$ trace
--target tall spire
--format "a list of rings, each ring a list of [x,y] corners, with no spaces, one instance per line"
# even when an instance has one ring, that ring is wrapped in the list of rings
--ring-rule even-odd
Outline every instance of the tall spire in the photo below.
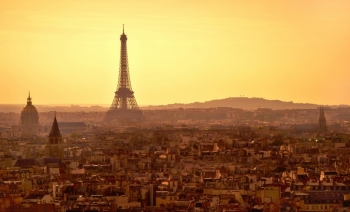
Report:
[[[50,137],[61,137],[61,135],[58,125],[56,117],[56,112],[55,115],[51,130],[49,136]]]
[[[318,128],[318,132],[321,133],[326,133],[327,131],[327,124],[324,111],[324,107],[322,105],[319,109],[319,113]]]
[[[64,150],[62,142],[62,136],[60,132],[56,117],[56,112],[55,115],[51,130],[48,138],[49,142],[47,144],[45,148],[45,153],[47,156],[63,158],[64,154],[63,155]]]
[[[123,35],[124,33],[124,23],[123,25]]]
[[[29,105],[33,104],[32,103],[30,95],[30,90],[29,93],[27,100],[27,104]]]

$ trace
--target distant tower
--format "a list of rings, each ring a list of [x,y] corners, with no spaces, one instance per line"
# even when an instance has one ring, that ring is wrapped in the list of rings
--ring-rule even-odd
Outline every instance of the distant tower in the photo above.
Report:
[[[327,131],[327,125],[324,111],[324,107],[322,105],[319,110],[320,110],[319,118],[318,123],[318,132],[321,133],[326,133]]]
[[[31,97],[30,96],[30,92],[27,99],[27,105],[24,107],[23,108],[21,112],[21,118],[20,116],[21,122],[21,137],[34,137],[37,132],[39,123],[39,119],[38,112],[34,105],[32,105]]]
[[[119,76],[117,91],[115,92],[115,96],[112,104],[109,110],[106,115],[105,120],[108,122],[114,120],[120,121],[137,120],[141,120],[143,117],[142,111],[140,110],[138,106],[132,90],[129,74],[128,60],[127,51],[127,37],[124,33],[124,25],[123,28],[123,33],[120,37],[121,43],[120,59]]]
[[[57,121],[56,116],[55,116],[50,133],[48,139],[49,137],[49,141],[46,146],[45,149],[46,156],[56,157],[63,158],[64,154],[63,153],[63,147],[62,136],[59,129]]]

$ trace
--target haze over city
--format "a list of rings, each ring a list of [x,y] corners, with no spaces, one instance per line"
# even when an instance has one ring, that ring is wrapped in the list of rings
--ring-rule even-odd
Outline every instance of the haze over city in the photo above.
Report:
[[[111,104],[118,81],[120,46],[119,37],[125,24],[125,32],[128,36],[128,51],[130,76],[135,96],[139,105],[150,105],[193,102],[241,96],[320,104],[350,104],[349,94],[350,60],[350,1],[319,1],[199,1],[128,1],[43,1],[35,0],[18,2],[5,0],[0,2],[0,76],[1,93],[0,104],[24,104],[30,90],[35,104]]]
[[[89,0],[25,1],[1,0],[0,8],[0,212],[229,212],[312,212],[316,211],[339,212],[350,211],[350,86],[348,82],[350,75],[350,1],[340,0],[247,1],[224,0],[215,1],[153,0]]]

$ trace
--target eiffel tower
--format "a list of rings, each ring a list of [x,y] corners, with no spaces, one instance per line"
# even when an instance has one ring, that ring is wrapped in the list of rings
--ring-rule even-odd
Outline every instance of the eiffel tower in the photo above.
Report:
[[[116,90],[113,102],[110,108],[105,117],[105,122],[115,121],[119,122],[132,121],[138,121],[143,119],[143,115],[137,104],[131,85],[129,74],[128,60],[127,51],[127,37],[124,32],[124,24],[123,26],[123,33],[120,37],[121,43],[120,58],[119,77],[117,90]]]

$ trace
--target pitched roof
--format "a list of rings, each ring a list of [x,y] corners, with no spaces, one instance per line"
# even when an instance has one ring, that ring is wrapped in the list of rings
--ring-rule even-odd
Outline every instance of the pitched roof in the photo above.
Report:
[[[15,165],[16,167],[27,168],[35,166],[44,167],[48,166],[50,164],[56,164],[60,167],[65,167],[65,165],[62,161],[61,158],[55,157],[42,157],[40,158],[36,158],[38,159],[32,158],[18,159]]]
[[[17,167],[26,168],[34,166],[39,166],[39,164],[36,160],[35,158],[27,158],[23,159],[18,159],[15,165]]]
[[[85,128],[88,126],[83,122],[60,122],[61,129],[63,128],[78,127]]]
[[[49,137],[61,137],[61,135],[58,125],[56,118],[56,116],[55,116],[53,124],[50,132]]]
[[[37,158],[36,161],[39,165],[39,166],[44,167],[49,165],[50,164],[56,164],[60,167],[65,167],[65,165],[62,161],[61,158],[57,157],[52,157],[48,156],[50,157],[45,157]]]
[[[41,199],[46,195],[40,194],[32,194],[28,196],[23,199]]]

